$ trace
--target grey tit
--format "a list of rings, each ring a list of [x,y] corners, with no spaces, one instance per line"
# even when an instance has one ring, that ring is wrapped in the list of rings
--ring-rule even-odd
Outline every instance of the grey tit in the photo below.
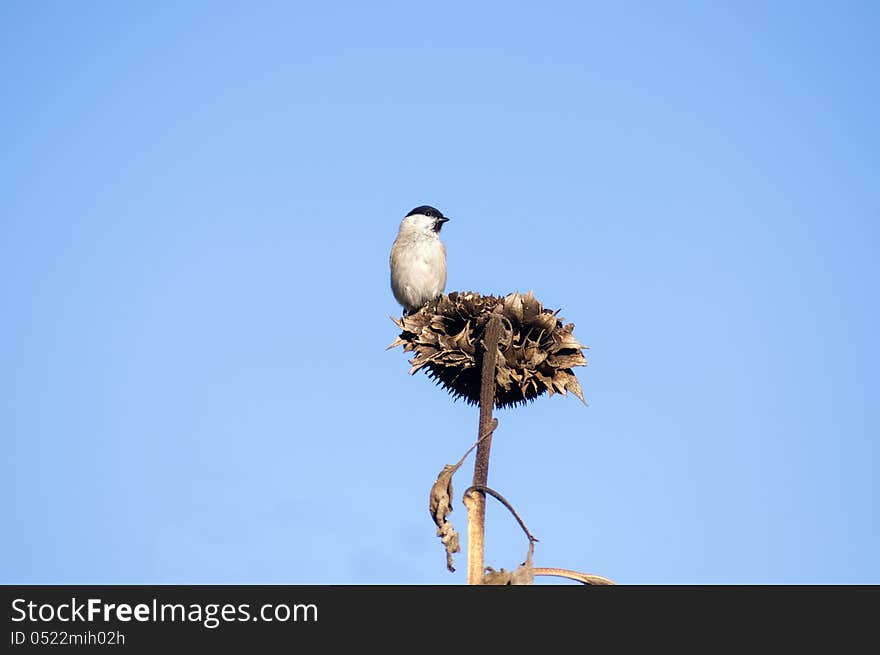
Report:
[[[404,314],[410,314],[417,311],[427,303],[444,292],[447,277],[445,245],[440,241],[439,234],[444,223],[450,220],[434,207],[425,205],[417,207],[408,213],[401,222],[397,236],[392,246],[390,256],[391,286],[394,297],[404,307]]]

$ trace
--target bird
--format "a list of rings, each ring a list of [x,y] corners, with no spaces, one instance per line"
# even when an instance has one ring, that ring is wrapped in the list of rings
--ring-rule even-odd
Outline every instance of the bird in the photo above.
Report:
[[[444,292],[447,278],[446,249],[439,236],[442,227],[449,219],[433,206],[423,205],[411,210],[401,221],[397,236],[392,246],[389,260],[391,277],[391,287],[394,297],[404,310],[404,315],[414,313]]]

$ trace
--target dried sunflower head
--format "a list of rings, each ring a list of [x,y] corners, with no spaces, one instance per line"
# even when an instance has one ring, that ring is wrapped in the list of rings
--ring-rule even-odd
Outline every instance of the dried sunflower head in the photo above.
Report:
[[[496,384],[495,407],[508,407],[530,401],[548,391],[550,395],[572,393],[584,402],[583,393],[571,367],[587,365],[582,350],[586,348],[573,335],[574,324],[564,325],[557,313],[544,308],[531,292],[525,294],[513,293],[504,297],[452,292],[427,305],[413,314],[394,320],[402,332],[389,348],[402,345],[405,351],[415,351],[410,375],[424,367],[429,376],[455,396],[473,404],[479,403],[483,335],[491,314],[500,303],[502,330],[495,374]]]

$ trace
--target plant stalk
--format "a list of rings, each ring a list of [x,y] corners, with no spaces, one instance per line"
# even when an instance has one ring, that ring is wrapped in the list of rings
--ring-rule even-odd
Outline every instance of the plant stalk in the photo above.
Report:
[[[492,416],[495,400],[495,375],[499,340],[502,328],[499,305],[494,310],[488,321],[483,338],[483,357],[481,375],[479,426],[478,437],[479,441],[476,454],[473,481],[473,487],[487,487],[492,433],[495,424]],[[484,550],[486,501],[484,492],[475,490],[466,497],[466,503],[468,510],[468,570],[467,579],[469,585],[481,584],[485,567]]]

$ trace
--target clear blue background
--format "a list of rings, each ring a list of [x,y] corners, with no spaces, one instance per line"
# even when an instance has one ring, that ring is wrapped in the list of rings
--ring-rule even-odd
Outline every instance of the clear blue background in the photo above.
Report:
[[[443,464],[454,462],[476,438],[477,409],[451,400],[424,375],[408,376],[407,354],[384,349],[396,337],[386,258],[400,220],[415,205],[432,204],[448,214],[449,290],[529,291],[575,324],[575,335],[590,346],[588,367],[576,370],[589,405],[558,396],[500,414],[489,483],[513,502],[538,538],[536,564],[603,574],[623,583],[880,583],[878,512],[878,312],[880,12],[874,2],[471,3],[19,2],[0,3],[0,221],[2,520],[0,581],[31,583],[463,583],[465,555],[450,575],[427,511],[428,490]],[[523,559],[526,544],[512,520],[494,503],[489,512],[487,564],[510,569]],[[464,531],[464,508],[457,499],[453,521]],[[457,495],[469,484],[467,468],[457,478]]]

